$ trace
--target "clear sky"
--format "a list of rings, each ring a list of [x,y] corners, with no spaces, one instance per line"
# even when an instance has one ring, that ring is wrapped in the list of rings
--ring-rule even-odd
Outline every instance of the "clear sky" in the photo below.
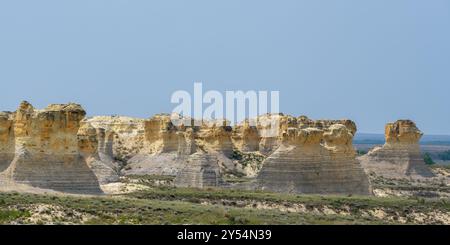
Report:
[[[281,111],[295,115],[306,115],[312,118],[351,118],[357,122],[360,132],[382,132],[386,122],[402,118],[413,119],[426,134],[450,134],[450,0],[415,1],[411,0],[341,1],[331,0],[290,1],[236,0],[164,0],[158,1],[118,0],[28,1],[0,1],[0,110],[15,110],[22,99],[28,100],[37,107],[44,107],[50,103],[76,102],[82,104],[90,116],[115,114],[144,117],[163,112],[170,112],[174,106],[170,101],[171,93],[179,89],[192,91],[194,81],[203,82],[205,90],[279,90]]]

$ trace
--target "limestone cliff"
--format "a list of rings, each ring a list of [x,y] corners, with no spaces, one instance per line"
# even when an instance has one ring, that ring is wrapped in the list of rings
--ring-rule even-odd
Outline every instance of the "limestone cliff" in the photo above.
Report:
[[[224,126],[220,123],[206,123],[201,126],[183,125],[175,126],[172,122],[170,115],[156,115],[144,122],[144,145],[142,150],[128,161],[122,173],[126,175],[168,175],[175,176],[175,184],[181,186],[188,186],[201,187],[221,183],[220,177],[224,172],[229,171],[235,167],[229,157],[232,153],[233,149],[231,138],[232,131],[231,127]]]
[[[281,126],[288,129],[283,130],[280,147],[263,162],[263,166],[257,178],[257,184],[258,188],[279,192],[318,194],[356,194],[367,195],[371,193],[368,179],[363,170],[355,158],[355,151],[352,146],[353,133],[357,128],[349,128],[338,121],[312,121],[303,117],[300,120],[290,119],[282,123],[290,125],[289,127]]]
[[[245,120],[242,124],[236,125],[233,129],[232,140],[235,148],[243,152],[254,152],[259,151],[259,146],[261,138],[257,127],[256,123],[252,123],[248,120]]]
[[[172,123],[169,115],[157,115],[144,121],[144,135],[143,148],[127,162],[126,166],[122,171],[123,174],[128,175],[171,175],[175,176],[182,167],[183,165],[185,154],[179,154],[185,150],[178,147],[181,146],[184,148],[189,144],[193,144],[193,141],[188,142],[189,138],[185,133],[183,128],[177,128]],[[187,152],[188,155],[193,152]]]
[[[0,172],[4,171],[9,165],[13,159],[15,154],[14,131],[13,127],[13,123],[14,113],[8,112],[0,112]]]
[[[174,181],[174,185],[181,187],[194,187],[198,188],[211,187],[215,187],[224,185],[223,181],[220,167],[218,163],[218,159],[216,155],[202,152],[197,152],[186,158],[186,163],[178,173]]]
[[[296,120],[294,117],[280,113],[278,114],[268,114],[257,117],[257,126],[260,137],[259,148],[260,153],[268,156],[274,152],[280,145],[282,140],[282,133],[286,131],[288,127],[296,127]]]
[[[111,157],[119,161],[126,162],[135,155],[143,148],[144,138],[144,120],[135,118],[120,116],[97,116],[90,118],[84,120],[90,124],[95,128],[103,131],[100,141],[99,152],[105,157]]]
[[[234,127],[228,126],[225,120],[205,121],[198,126],[192,126],[193,120],[176,115],[160,114],[146,120],[117,116],[85,118],[86,113],[79,104],[53,104],[42,110],[35,109],[29,102],[22,102],[17,111],[0,113],[0,180],[60,191],[79,193],[100,193],[100,184],[118,181],[120,175],[173,175],[175,186],[200,187],[227,185],[223,177],[237,178],[257,176],[256,181],[259,188],[277,191],[301,193],[366,194],[370,193],[367,179],[355,158],[355,152],[352,145],[352,138],[356,131],[356,125],[351,120],[312,120],[304,116],[297,117],[281,114],[267,114],[244,122]],[[394,145],[399,145],[397,141],[417,140],[413,136],[405,133],[392,133],[388,140]],[[172,121],[175,117],[187,124],[174,125]],[[402,132],[408,132],[407,127],[400,127]]]
[[[262,154],[268,156],[274,152],[282,143],[282,134],[289,128],[298,128],[302,129],[309,128],[326,129],[335,124],[342,124],[354,135],[356,132],[356,124],[352,121],[347,119],[339,120],[312,120],[305,116],[296,117],[289,115],[284,115],[282,112],[277,114],[267,114],[259,116],[251,121],[249,120],[247,120],[234,128],[233,139],[234,146],[239,150],[245,152],[259,151]]]
[[[14,157],[8,167],[3,174],[8,180],[16,183],[25,184],[41,188],[68,192],[85,193],[101,193],[99,185],[95,175],[82,158],[78,150],[78,142],[77,133],[80,126],[80,121],[85,117],[85,112],[80,105],[74,104],[57,104],[51,105],[43,110],[37,110],[25,100],[14,114],[13,121],[13,131],[14,135],[12,139],[14,146]]]
[[[89,167],[95,175],[100,184],[104,184],[119,181],[119,176],[120,166],[112,157],[112,144],[107,139],[105,130],[101,128],[94,128],[89,122],[83,121],[77,133],[78,141],[78,146],[79,152],[83,160]]]
[[[377,147],[364,156],[360,157],[361,163],[367,171],[389,178],[399,178],[410,177],[414,178],[433,177],[434,175],[426,165],[420,151],[419,141],[423,134],[417,127],[415,123],[409,120],[399,120],[394,123],[388,123],[385,128],[385,137],[386,141],[383,147]]]

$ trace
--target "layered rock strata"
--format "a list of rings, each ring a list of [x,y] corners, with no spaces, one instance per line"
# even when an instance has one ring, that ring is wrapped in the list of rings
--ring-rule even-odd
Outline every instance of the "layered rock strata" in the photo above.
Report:
[[[37,110],[27,102],[23,102],[17,111],[0,113],[0,179],[40,188],[77,193],[101,193],[99,185],[117,181],[120,175],[172,175],[176,186],[194,187],[223,186],[227,184],[222,177],[256,177],[257,187],[275,191],[301,193],[364,194],[370,193],[367,179],[355,159],[355,152],[352,146],[352,138],[356,131],[356,125],[351,120],[311,120],[304,116],[297,117],[281,114],[267,114],[233,127],[223,120],[202,122],[199,126],[193,126],[193,120],[174,115],[160,114],[146,120],[118,116],[85,118],[85,111],[77,104],[53,104],[42,110]],[[174,117],[188,124],[173,125]]]
[[[193,150],[186,150],[187,146],[195,143],[184,133],[183,128],[177,129],[172,123],[169,115],[157,115],[144,122],[144,139],[143,148],[127,162],[127,166],[121,171],[126,175],[171,175],[175,176],[180,169],[182,168],[184,160],[184,156],[191,154]],[[186,154],[181,154],[186,151]]]
[[[424,162],[420,149],[419,142],[423,134],[417,127],[415,123],[409,120],[399,120],[394,123],[388,123],[385,127],[385,135],[386,143],[381,147],[376,147],[367,154],[359,158],[359,159],[366,170],[370,173],[372,172],[378,175],[389,178],[403,178],[407,177],[416,178],[422,178],[433,177],[434,175]]]
[[[215,186],[221,183],[221,176],[227,171],[234,168],[234,164],[229,158],[233,151],[233,147],[231,139],[232,130],[231,127],[223,126],[223,123],[213,123],[209,122],[199,126],[185,125],[175,126],[172,122],[170,115],[157,115],[144,122],[144,146],[142,150],[128,161],[127,165],[121,172],[126,175],[168,175],[175,176],[175,185],[182,186],[200,187],[212,185]]]
[[[356,159],[356,154],[352,144],[353,133],[357,128],[348,127],[340,123],[344,121],[309,121],[305,124],[305,120],[290,120],[289,126],[297,126],[295,127],[287,127],[283,132],[281,139],[281,143],[277,150],[272,154],[263,162],[263,166],[257,178],[257,186],[262,189],[279,192],[314,194],[350,194],[367,195],[371,194],[369,182],[362,168]],[[349,125],[355,125],[350,122]]]
[[[252,121],[254,126],[249,126],[249,122],[248,120],[236,127],[234,137],[236,143],[235,144],[238,149],[244,152],[258,151],[262,154],[268,156],[274,152],[282,143],[283,133],[287,131],[290,128],[297,128],[304,129],[309,128],[326,129],[335,124],[341,124],[347,127],[351,134],[355,134],[357,129],[356,124],[352,121],[347,119],[339,120],[312,120],[305,116],[296,117],[279,113],[277,114],[266,114],[258,117]]]
[[[105,184],[118,181],[119,179],[120,166],[112,157],[112,144],[106,135],[105,130],[101,128],[95,128],[88,122],[82,122],[77,134],[78,138],[78,145],[79,153],[84,161],[95,175],[100,184]]]
[[[144,119],[140,119],[121,116],[96,116],[91,118],[85,119],[85,121],[91,124],[95,128],[104,131],[104,135],[100,141],[99,152],[106,157],[111,157],[117,160],[125,163],[131,158],[142,150],[144,142]]]
[[[13,135],[10,139],[14,146],[14,157],[7,168],[3,171],[2,175],[10,182],[29,185],[35,187],[67,192],[82,193],[100,193],[99,184],[95,175],[79,153],[77,133],[80,126],[80,121],[85,117],[85,112],[78,104],[57,104],[51,105],[43,110],[36,110],[30,103],[23,101],[19,108],[14,114],[12,122]]]
[[[212,154],[198,152],[193,154],[187,158],[184,166],[178,173],[174,180],[174,184],[179,187],[191,187],[200,188],[222,186],[224,185],[221,172],[220,167],[218,163],[218,159],[216,155]]]

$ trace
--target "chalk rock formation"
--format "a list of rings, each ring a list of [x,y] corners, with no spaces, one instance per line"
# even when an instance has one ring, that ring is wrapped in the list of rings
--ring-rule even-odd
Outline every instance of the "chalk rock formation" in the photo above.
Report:
[[[0,172],[1,172],[8,168],[10,164],[14,157],[15,153],[14,133],[13,124],[14,113],[8,112],[0,112]]]
[[[232,133],[232,128],[226,125],[226,121],[216,121],[214,122],[206,122],[200,127],[192,131],[192,139],[195,139],[196,147],[190,156],[186,158],[186,162],[183,167],[178,173],[174,181],[176,186],[187,187],[195,187],[199,188],[208,187],[221,186],[225,184],[222,178],[225,173],[231,172],[235,172],[235,165],[230,159],[233,152],[233,146],[231,137]]]
[[[14,143],[14,158],[11,163],[5,171],[8,179],[18,183],[31,185],[35,187],[60,191],[80,193],[100,193],[101,191],[96,177],[79,153],[77,133],[80,126],[80,121],[85,117],[85,112],[80,105],[74,104],[54,104],[49,106],[43,110],[36,110],[30,103],[23,101],[19,108],[14,114],[14,118],[12,123],[14,137],[11,139]]]
[[[260,137],[257,125],[254,121],[252,123],[250,120],[246,120],[239,125],[236,125],[233,130],[232,140],[235,148],[243,152],[254,152],[259,151]]]
[[[154,117],[149,119],[144,122],[144,141],[142,150],[131,158],[122,172],[126,175],[170,175],[175,176],[182,167],[185,160],[184,157],[193,152],[187,152],[187,154],[181,154],[189,144],[195,144],[188,136],[183,133],[183,127],[179,129],[172,124],[169,115],[155,115]],[[179,151],[179,146],[182,146]]]
[[[282,134],[286,131],[288,127],[296,127],[296,120],[294,117],[280,113],[278,114],[268,114],[260,116],[256,119],[258,120],[257,126],[260,137],[259,148],[260,153],[268,156],[274,152],[280,145],[282,141]]]
[[[357,129],[340,124],[345,121],[313,121],[303,117],[297,119],[286,117],[279,129],[283,130],[280,146],[263,162],[263,166],[257,178],[258,188],[279,192],[317,194],[354,194],[367,195],[371,194],[368,178],[355,158],[356,154],[352,144],[353,133]],[[353,126],[354,122],[347,124]]]
[[[105,184],[118,181],[119,177],[120,166],[118,164],[112,157],[112,145],[109,141],[104,129],[100,128],[94,128],[89,122],[83,121],[77,133],[78,139],[78,144],[79,152],[83,159],[95,175],[100,184]]]
[[[186,163],[184,167],[180,170],[174,180],[174,184],[179,187],[194,187],[198,188],[211,187],[221,186],[225,183],[222,180],[221,171],[218,162],[219,161],[216,155],[200,152],[196,152],[186,159]]]
[[[206,122],[200,127],[196,133],[197,142],[202,149],[207,152],[213,152],[220,153],[228,157],[232,155],[233,151],[232,134],[233,129],[229,126],[226,126],[226,121],[218,121],[216,122]]]
[[[385,135],[386,143],[381,147],[377,147],[364,156],[360,157],[361,164],[369,173],[371,172],[389,178],[399,178],[410,177],[414,178],[433,177],[434,175],[426,165],[420,151],[419,141],[423,134],[417,127],[415,123],[409,120],[399,120],[394,123],[388,123],[385,128]]]
[[[0,183],[6,181],[40,188],[77,193],[101,193],[99,185],[117,181],[120,174],[129,175],[174,175],[174,184],[178,186],[201,187],[226,185],[222,177],[230,175],[252,177],[257,175],[258,187],[276,191],[302,193],[348,193],[365,194],[369,193],[368,181],[355,158],[355,152],[352,146],[352,139],[357,127],[351,120],[311,120],[304,116],[297,117],[281,114],[266,114],[253,119],[247,120],[233,128],[224,120],[206,121],[193,125],[194,120],[176,115],[160,114],[147,120],[116,116],[85,118],[85,112],[81,106],[76,104],[53,104],[42,110],[37,110],[27,102],[22,102],[17,112],[0,112]],[[393,128],[388,141],[397,148],[405,142],[418,140],[420,137],[403,132],[415,131],[410,127],[403,126],[398,129]],[[172,123],[174,118],[184,123],[180,124]],[[408,145],[408,152],[413,152]]]
[[[144,122],[144,145],[142,150],[128,161],[122,173],[126,175],[166,175],[175,176],[175,184],[181,186],[187,186],[200,187],[212,185],[216,185],[223,182],[219,179],[225,172],[230,171],[234,168],[234,164],[229,158],[233,151],[233,147],[231,139],[232,128],[221,125],[224,123],[218,123],[211,122],[205,123],[200,126],[184,125],[175,126],[172,122],[171,115],[156,115]]]
[[[105,157],[109,157],[123,162],[127,161],[142,150],[144,142],[144,120],[135,118],[119,116],[97,116],[90,118],[84,120],[90,124],[95,128],[104,131],[102,138],[100,139],[99,153]]]

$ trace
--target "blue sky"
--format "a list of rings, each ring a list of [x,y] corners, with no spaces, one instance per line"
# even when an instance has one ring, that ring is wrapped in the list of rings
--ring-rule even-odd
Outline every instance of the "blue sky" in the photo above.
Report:
[[[382,132],[386,122],[405,117],[414,120],[426,134],[450,134],[450,1],[442,0],[418,1],[409,0],[345,1],[299,1],[229,0],[225,1],[197,0],[134,1],[98,0],[56,1],[15,1],[0,1],[0,110],[15,110],[21,100],[26,99],[39,108],[51,103],[76,102],[82,104],[90,115],[118,114],[141,117],[148,117],[156,113],[171,111],[174,105],[169,103],[172,92],[180,89],[192,91],[194,82],[203,82],[205,90],[279,90],[281,111],[295,115],[307,115],[312,118],[351,118],[357,122],[360,132]]]

